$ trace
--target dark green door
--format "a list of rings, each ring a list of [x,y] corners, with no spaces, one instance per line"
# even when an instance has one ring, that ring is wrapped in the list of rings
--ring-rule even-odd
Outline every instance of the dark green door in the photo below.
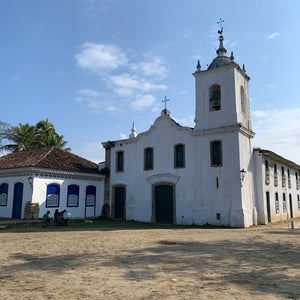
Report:
[[[125,187],[115,187],[115,218],[118,219],[124,219],[125,217]]]
[[[14,188],[13,203],[12,214],[12,218],[20,219],[21,218],[22,208],[23,190],[23,183],[19,182],[14,185]]]
[[[160,185],[155,187],[155,209],[156,223],[171,224],[173,223],[173,186],[169,185]]]

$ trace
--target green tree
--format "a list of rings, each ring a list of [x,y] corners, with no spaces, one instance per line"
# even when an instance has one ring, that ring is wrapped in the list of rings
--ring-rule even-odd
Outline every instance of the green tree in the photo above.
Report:
[[[35,148],[40,148],[52,146],[69,151],[71,149],[66,147],[67,141],[64,140],[62,135],[58,135],[53,124],[47,119],[39,122],[34,126],[28,124],[19,124],[19,126],[12,127],[5,133],[4,137],[9,143],[4,145],[0,145],[0,151],[11,151],[11,152],[27,150]]]
[[[39,121],[36,125],[37,133],[36,132],[36,137],[38,141],[39,147],[55,146],[55,147],[69,151],[70,151],[70,148],[66,148],[66,146],[67,142],[64,140],[62,135],[58,135],[53,124],[54,123],[49,122],[48,118],[46,118],[46,120]]]
[[[28,124],[20,124],[19,122],[19,126],[12,127],[7,133],[5,137],[5,139],[11,142],[1,147],[2,148],[1,150],[9,151],[13,152],[17,151],[28,150],[32,148],[36,148],[36,138],[35,140],[36,131],[35,126],[32,126],[27,123]]]

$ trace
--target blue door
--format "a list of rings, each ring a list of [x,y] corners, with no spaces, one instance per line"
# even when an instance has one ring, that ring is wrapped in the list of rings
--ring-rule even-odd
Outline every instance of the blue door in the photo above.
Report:
[[[13,203],[12,214],[12,218],[20,219],[21,217],[22,209],[23,191],[23,183],[19,182],[14,185],[14,188]]]

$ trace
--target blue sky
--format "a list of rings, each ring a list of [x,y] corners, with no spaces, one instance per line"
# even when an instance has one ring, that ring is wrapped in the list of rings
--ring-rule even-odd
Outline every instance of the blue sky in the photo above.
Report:
[[[162,101],[166,95],[171,101],[167,104],[173,118],[184,126],[193,126],[195,102],[194,79],[192,75],[199,58],[203,69],[216,57],[215,51],[218,45],[217,20],[224,18],[224,44],[229,54],[233,50],[236,63],[244,65],[250,78],[250,92],[252,124],[255,133],[254,146],[270,150],[300,164],[300,96],[295,87],[299,86],[300,61],[298,57],[300,30],[300,0],[209,1],[189,0],[184,1],[162,0],[0,0],[0,53],[1,109],[0,120],[15,125],[28,123],[32,125],[47,118],[54,124],[58,133],[64,136],[74,153],[96,162],[104,161],[104,151],[100,142],[128,137],[134,120],[138,133],[147,130],[165,107]]]

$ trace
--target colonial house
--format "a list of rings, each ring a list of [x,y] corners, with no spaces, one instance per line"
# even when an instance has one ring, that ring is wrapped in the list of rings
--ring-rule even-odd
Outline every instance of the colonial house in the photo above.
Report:
[[[235,61],[232,52],[229,57],[223,43],[222,29],[219,33],[219,45],[216,56],[206,70],[201,70],[200,61],[193,75],[195,79],[195,124],[193,128],[182,126],[172,119],[170,111],[165,108],[147,131],[137,134],[134,125],[128,139],[117,140],[102,143],[106,151],[105,166],[109,172],[105,180],[104,207],[107,214],[114,218],[150,222],[176,224],[220,225],[234,227],[246,227],[300,216],[299,187],[300,166],[270,151],[261,149],[253,149],[252,142],[254,135],[251,124],[248,83],[250,79],[244,67],[240,67]]]
[[[104,185],[104,178],[99,171],[98,165],[92,162],[66,151],[53,147],[48,148],[34,149],[26,151],[16,152],[0,157],[0,218],[16,218],[35,219],[43,216],[44,212],[50,210],[52,217],[55,209],[63,210],[65,209],[71,212],[73,218],[82,218],[99,216],[102,214]]]

